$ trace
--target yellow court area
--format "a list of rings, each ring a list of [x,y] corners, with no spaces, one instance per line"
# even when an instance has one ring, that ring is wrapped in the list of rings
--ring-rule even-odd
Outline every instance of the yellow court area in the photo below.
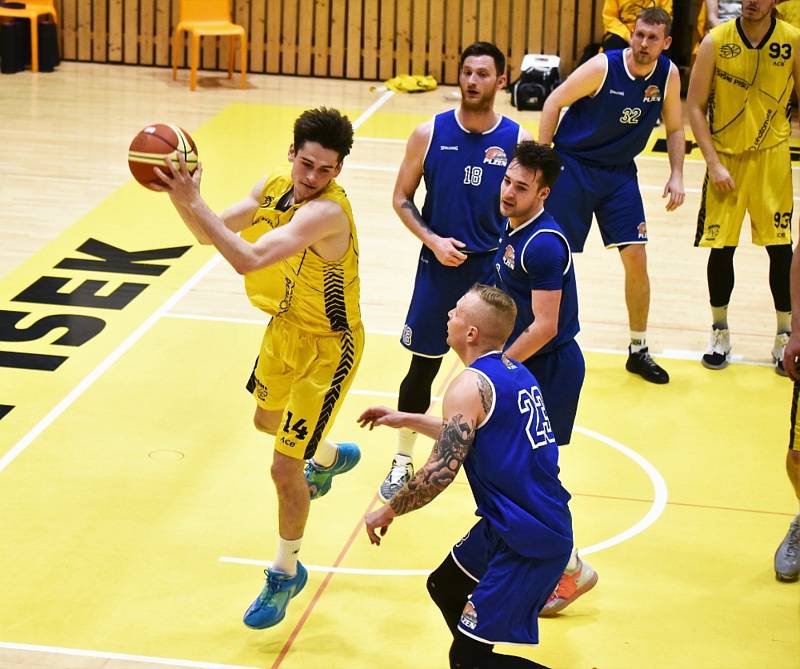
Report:
[[[425,591],[425,576],[475,521],[473,500],[463,477],[428,507],[394,522],[380,547],[370,546],[361,522],[389,465],[395,442],[391,430],[359,431],[355,419],[367,405],[393,403],[408,361],[393,329],[410,295],[416,244],[391,216],[389,195],[406,136],[426,115],[388,98],[367,117],[365,105],[346,110],[362,123],[341,179],[353,201],[361,239],[367,345],[359,373],[330,437],[359,442],[363,461],[350,473],[335,480],[331,494],[313,503],[300,559],[310,568],[309,581],[279,626],[258,633],[242,626],[241,615],[259,590],[277,538],[275,498],[268,471],[272,443],[252,428],[253,401],[244,390],[266,319],[242,303],[240,280],[206,248],[194,246],[166,199],[129,182],[0,281],[0,310],[17,313],[16,328],[28,334],[3,342],[0,362],[0,542],[0,652],[15,652],[8,666],[114,667],[150,665],[368,669],[374,667],[438,669],[447,665],[448,631]],[[671,383],[659,388],[627,373],[620,353],[588,351],[586,379],[572,445],[562,449],[562,478],[571,493],[576,540],[600,576],[599,585],[556,618],[541,621],[541,646],[502,648],[559,669],[798,668],[800,654],[800,589],[774,580],[771,556],[795,509],[783,468],[791,385],[760,364],[737,364],[719,374],[706,371],[694,360],[668,359]],[[283,165],[292,122],[302,107],[233,104],[192,132],[205,165],[204,195],[216,209],[242,197],[268,166]],[[438,396],[460,365],[450,355],[433,387]],[[664,332],[661,346],[686,347]],[[421,464],[430,444],[419,441],[417,463]],[[582,336],[594,344],[592,320]]]

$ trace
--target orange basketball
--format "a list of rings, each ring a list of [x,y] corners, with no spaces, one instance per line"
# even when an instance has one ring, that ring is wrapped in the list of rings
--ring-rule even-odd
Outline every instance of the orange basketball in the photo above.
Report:
[[[163,160],[167,157],[178,167],[178,153],[182,154],[190,173],[194,172],[198,163],[197,148],[189,133],[175,125],[169,124],[155,123],[144,128],[135,136],[129,147],[128,158],[129,167],[132,174],[139,183],[152,190],[152,184],[158,184],[162,183],[154,171],[154,167],[160,167],[163,173],[168,170]]]

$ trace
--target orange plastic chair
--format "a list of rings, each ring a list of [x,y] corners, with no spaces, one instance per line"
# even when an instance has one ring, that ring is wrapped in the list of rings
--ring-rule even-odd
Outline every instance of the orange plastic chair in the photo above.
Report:
[[[21,18],[30,20],[31,34],[31,72],[39,72],[38,25],[38,20],[40,16],[52,16],[54,22],[58,22],[57,12],[54,5],[54,0],[40,0],[31,2],[26,0],[24,9],[15,9],[0,7],[0,18]]]
[[[242,89],[246,86],[247,38],[244,28],[232,22],[230,0],[180,0],[179,11],[179,21],[173,34],[172,49],[172,58],[173,80],[177,79],[177,61],[178,51],[182,46],[182,32],[188,32],[190,37],[190,90],[195,91],[197,84],[197,72],[199,64],[200,38],[204,36],[229,36],[229,56],[228,79],[232,78],[235,49],[237,40],[240,46],[241,84]]]

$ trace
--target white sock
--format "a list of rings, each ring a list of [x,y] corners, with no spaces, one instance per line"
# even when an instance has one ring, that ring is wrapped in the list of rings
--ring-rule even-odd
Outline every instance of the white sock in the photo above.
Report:
[[[410,462],[412,458],[416,439],[418,433],[407,428],[402,428],[398,430],[398,437],[397,454],[407,457]]]
[[[579,565],[578,557],[577,548],[573,547],[570,557],[569,561],[565,569],[565,573],[574,573],[578,569]]]
[[[287,540],[279,538],[277,555],[272,565],[272,569],[292,576],[296,575],[298,555],[302,541],[302,537],[294,540]]]
[[[776,330],[777,334],[790,333],[791,331],[791,311],[785,312],[776,310]]]
[[[642,349],[646,348],[646,331],[636,331],[630,330],[630,336],[631,340],[630,349],[632,353],[636,353],[641,351]]]
[[[330,467],[336,461],[338,449],[334,443],[326,439],[319,443],[312,459],[314,463],[321,467],[326,468]]]
[[[728,329],[728,323],[727,319],[728,305],[717,307],[711,306],[712,318],[712,324],[713,328],[719,330]]]

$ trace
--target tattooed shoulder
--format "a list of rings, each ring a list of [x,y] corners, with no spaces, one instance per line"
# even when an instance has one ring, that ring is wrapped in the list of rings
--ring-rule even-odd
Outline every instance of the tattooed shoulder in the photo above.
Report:
[[[494,392],[492,384],[482,375],[478,374],[477,377],[477,383],[481,401],[482,407],[485,413],[487,413],[491,410]]]

